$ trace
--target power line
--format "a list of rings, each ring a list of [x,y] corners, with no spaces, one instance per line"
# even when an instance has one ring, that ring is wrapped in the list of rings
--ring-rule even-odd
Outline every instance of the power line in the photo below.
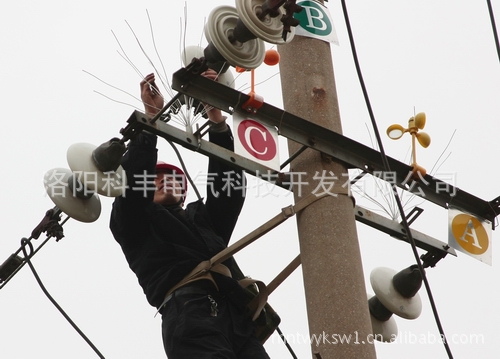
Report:
[[[30,240],[26,238],[22,238],[21,242],[22,250],[24,255],[24,259],[30,268],[36,280],[43,292],[51,302],[78,333],[89,345],[96,353],[100,358],[105,359],[105,358],[99,351],[96,347],[88,338],[79,328],[70,317],[66,313],[53,297],[52,297],[48,291],[45,287],[33,265],[30,259],[33,253],[33,248],[32,244]],[[29,254],[25,247],[29,247],[30,252]]]
[[[397,192],[397,188],[395,184],[391,185],[396,202],[402,219],[402,223],[406,231],[408,238],[425,286],[433,312],[437,326],[443,340],[443,344],[447,352],[449,358],[452,359],[453,357],[451,350],[446,339],[433,297],[431,289],[429,284],[420,258],[417,251],[416,245],[411,233],[404,211],[401,201]],[[389,163],[386,155],[373,111],[371,105],[367,90],[364,82],[355,45],[345,0],[341,0],[342,6],[347,29],[356,69],[365,100],[371,121],[384,165],[386,171],[391,172]]]
[[[495,41],[495,45],[499,59],[500,62],[500,44],[496,26],[495,21],[495,19],[492,7],[491,0],[487,0],[487,3],[489,11],[490,19],[492,27],[492,29]]]

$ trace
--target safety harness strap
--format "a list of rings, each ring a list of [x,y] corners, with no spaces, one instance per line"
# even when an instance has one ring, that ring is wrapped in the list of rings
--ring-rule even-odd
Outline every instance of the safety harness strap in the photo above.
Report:
[[[318,200],[327,196],[332,195],[331,191],[319,195],[311,194],[293,205],[283,208],[281,212],[274,217],[230,246],[226,248],[211,258],[198,264],[195,268],[167,293],[166,298],[174,291],[190,282],[201,279],[209,279],[216,283],[209,272],[216,272],[231,277],[229,269],[221,263],[226,260],[276,227],[305,208]],[[248,285],[255,283],[259,290],[259,294],[251,301],[249,305],[254,311],[253,320],[257,318],[260,312],[267,301],[267,297],[300,264],[300,255],[272,281],[268,287],[262,282],[253,280],[253,283],[248,283]],[[342,189],[336,193],[346,194],[346,191]],[[160,307],[161,309],[165,303],[165,300]]]

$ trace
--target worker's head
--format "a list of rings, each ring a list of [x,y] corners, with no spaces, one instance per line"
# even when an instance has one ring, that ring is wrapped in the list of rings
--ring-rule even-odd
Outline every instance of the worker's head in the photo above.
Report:
[[[182,206],[186,197],[187,189],[187,180],[183,171],[176,166],[159,161],[156,166],[156,174],[155,183],[156,189],[154,197],[154,202],[164,205],[173,205],[177,204]]]

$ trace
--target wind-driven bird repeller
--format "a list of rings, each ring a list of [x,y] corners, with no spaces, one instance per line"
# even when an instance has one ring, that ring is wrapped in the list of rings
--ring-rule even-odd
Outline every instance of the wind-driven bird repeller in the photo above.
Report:
[[[426,121],[426,114],[422,112],[409,119],[408,124],[408,128],[404,128],[398,124],[394,124],[388,127],[387,132],[388,137],[394,140],[401,138],[406,132],[410,133],[412,137],[412,176],[415,177],[419,176],[424,177],[426,174],[426,170],[422,167],[417,164],[416,159],[416,139],[422,147],[427,148],[430,144],[431,140],[429,135],[424,132],[418,132],[425,127]]]

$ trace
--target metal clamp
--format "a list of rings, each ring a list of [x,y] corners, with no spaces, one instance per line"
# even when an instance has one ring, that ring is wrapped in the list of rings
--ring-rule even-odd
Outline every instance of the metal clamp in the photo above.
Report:
[[[282,213],[284,217],[284,218],[288,218],[294,216],[296,214],[295,209],[293,205],[290,205],[290,206],[282,208]]]

